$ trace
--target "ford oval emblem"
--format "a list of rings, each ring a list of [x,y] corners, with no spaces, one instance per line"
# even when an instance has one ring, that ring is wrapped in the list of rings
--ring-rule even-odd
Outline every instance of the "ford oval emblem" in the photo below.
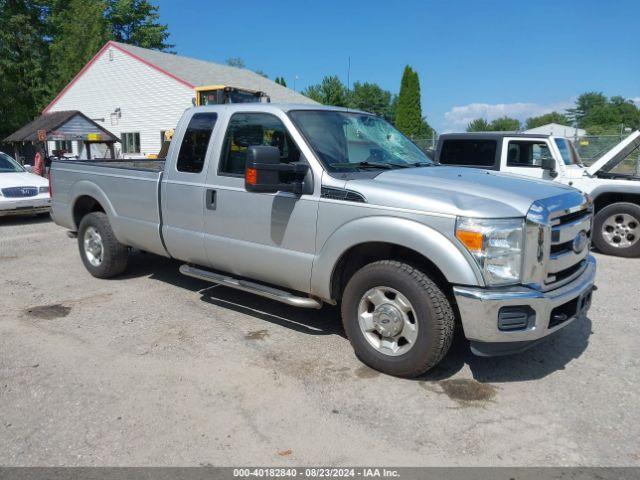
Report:
[[[578,254],[582,252],[586,246],[588,242],[588,237],[586,231],[582,230],[576,236],[573,241],[572,246],[573,251]]]

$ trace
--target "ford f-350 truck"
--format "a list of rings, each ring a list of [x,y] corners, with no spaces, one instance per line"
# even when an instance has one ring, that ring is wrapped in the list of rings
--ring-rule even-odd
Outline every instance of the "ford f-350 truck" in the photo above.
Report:
[[[479,170],[435,166],[420,150],[387,122],[370,114],[333,107],[262,104],[234,104],[187,109],[178,125],[165,161],[54,161],[51,172],[53,215],[57,224],[77,233],[80,256],[89,273],[101,279],[115,276],[125,271],[130,247],[180,260],[183,274],[305,308],[320,308],[323,303],[340,304],[345,331],[358,357],[367,365],[391,375],[416,377],[439,363],[451,345],[455,324],[459,322],[476,355],[496,355],[520,351],[585,315],[590,306],[597,265],[588,251],[593,209],[588,197],[571,187]]]

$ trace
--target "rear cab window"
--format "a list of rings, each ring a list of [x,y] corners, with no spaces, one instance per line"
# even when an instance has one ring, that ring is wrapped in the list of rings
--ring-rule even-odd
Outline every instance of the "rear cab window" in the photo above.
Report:
[[[449,140],[444,140],[441,149],[439,163],[445,165],[453,165],[483,167],[492,167],[496,166],[496,159],[497,141],[494,139],[453,139]]]
[[[194,114],[190,120],[183,137],[177,159],[176,168],[179,172],[192,173],[198,173],[202,172],[205,161],[210,138],[217,119],[217,114],[213,112],[204,112]]]

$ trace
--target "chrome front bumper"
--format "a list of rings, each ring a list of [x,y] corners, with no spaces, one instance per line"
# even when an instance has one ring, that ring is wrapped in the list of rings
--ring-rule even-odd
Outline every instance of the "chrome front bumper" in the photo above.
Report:
[[[465,335],[471,342],[472,351],[479,355],[496,355],[512,353],[524,350],[538,341],[566,326],[574,320],[585,316],[591,304],[591,293],[594,288],[596,265],[595,258],[590,255],[586,258],[587,266],[581,275],[570,283],[551,291],[543,292],[522,286],[493,289],[457,286],[453,288]],[[532,313],[526,327],[515,330],[506,330],[499,328],[499,318],[501,311],[505,306],[515,310],[519,307]]]

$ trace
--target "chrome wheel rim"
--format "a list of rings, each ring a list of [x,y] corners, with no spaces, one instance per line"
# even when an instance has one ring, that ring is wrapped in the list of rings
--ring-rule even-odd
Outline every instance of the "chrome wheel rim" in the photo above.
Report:
[[[104,249],[101,235],[95,227],[90,226],[85,231],[83,240],[85,256],[91,265],[96,267],[101,265],[103,259]]]
[[[380,353],[391,356],[396,356],[405,354],[414,346],[417,340],[418,326],[415,310],[407,298],[401,293],[393,288],[380,286],[368,290],[361,299],[358,306],[358,317],[360,329],[369,344]]]
[[[620,213],[609,216],[602,225],[602,235],[607,244],[613,247],[622,249],[631,247],[639,241],[640,237],[640,221],[632,215],[625,213]]]

